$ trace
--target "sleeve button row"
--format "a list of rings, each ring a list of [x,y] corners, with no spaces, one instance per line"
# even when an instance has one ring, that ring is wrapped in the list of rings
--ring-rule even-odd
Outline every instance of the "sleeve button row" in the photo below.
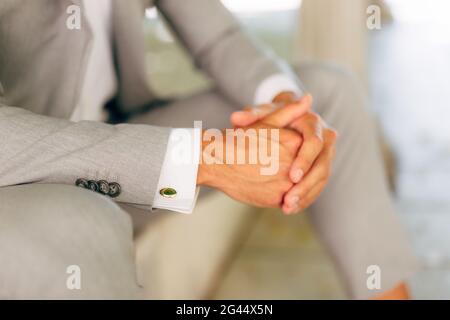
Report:
[[[81,178],[76,181],[75,185],[82,188],[86,189],[114,198],[118,197],[121,193],[121,185],[115,182],[109,183],[108,181],[102,180],[99,181],[91,180]]]

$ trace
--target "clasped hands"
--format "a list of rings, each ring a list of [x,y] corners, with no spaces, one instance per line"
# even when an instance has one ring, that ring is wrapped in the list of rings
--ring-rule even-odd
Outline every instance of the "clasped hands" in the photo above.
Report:
[[[271,135],[266,138],[258,136],[258,144],[241,146],[233,149],[235,153],[240,151],[250,155],[252,148],[259,148],[267,142],[277,145],[279,151],[278,158],[278,170],[274,175],[260,175],[261,164],[243,164],[229,163],[213,164],[201,163],[199,167],[198,180],[198,185],[206,185],[220,190],[238,201],[260,207],[281,208],[286,215],[297,213],[307,208],[317,200],[327,184],[331,174],[332,164],[335,154],[335,145],[338,134],[324,122],[321,117],[311,110],[312,98],[309,94],[299,100],[289,93],[281,93],[271,104],[248,108],[242,111],[235,112],[231,117],[232,124],[236,129],[240,128],[246,130],[252,129],[256,132],[278,129],[276,137]],[[203,145],[203,150],[208,149],[209,142],[205,141]],[[225,155],[228,150],[223,150]],[[224,139],[224,145],[228,144]],[[265,139],[269,141],[260,141]]]

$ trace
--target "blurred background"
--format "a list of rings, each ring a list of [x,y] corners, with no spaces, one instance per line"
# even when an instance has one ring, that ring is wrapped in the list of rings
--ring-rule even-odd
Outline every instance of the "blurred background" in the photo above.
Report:
[[[415,299],[450,299],[450,159],[450,58],[450,21],[447,16],[450,9],[450,0],[276,0],[222,0],[238,17],[249,32],[271,47],[278,54],[293,64],[308,60],[331,61],[350,68],[361,80],[370,98],[370,107],[377,119],[393,192],[400,217],[406,227],[423,269],[409,282]],[[148,296],[156,298],[285,299],[346,299],[345,294],[331,262],[310,228],[304,215],[288,219],[270,210],[263,212],[240,205],[217,193],[201,202],[191,218],[171,216],[150,227],[138,237],[138,257],[144,265],[142,275],[152,291]],[[209,81],[193,67],[191,60],[173,37],[156,10],[147,10],[145,25],[148,49],[148,65],[153,86],[161,96],[186,95],[210,87]],[[381,15],[381,28],[368,29],[367,18],[375,12],[366,12],[369,5],[376,5]]]

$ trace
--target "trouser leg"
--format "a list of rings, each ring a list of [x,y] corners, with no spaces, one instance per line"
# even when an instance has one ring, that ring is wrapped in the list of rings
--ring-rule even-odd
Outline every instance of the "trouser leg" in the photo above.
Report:
[[[129,216],[110,200],[92,192],[71,186],[51,185],[27,185],[0,189],[0,298],[7,299],[134,299],[141,298],[141,288],[137,285],[131,222]],[[81,289],[77,290],[80,283]]]
[[[331,178],[329,184],[317,202],[311,207],[309,216],[314,226],[337,265],[351,296],[358,299],[365,299],[392,288],[399,283],[405,280],[415,271],[416,263],[407,241],[404,231],[395,212],[387,183],[373,119],[369,115],[362,89],[351,75],[346,72],[330,66],[309,64],[296,69],[306,88],[315,98],[314,108],[324,119],[327,123],[338,131],[337,153]],[[379,267],[381,272],[381,290],[369,290],[367,286],[368,270],[370,266]]]

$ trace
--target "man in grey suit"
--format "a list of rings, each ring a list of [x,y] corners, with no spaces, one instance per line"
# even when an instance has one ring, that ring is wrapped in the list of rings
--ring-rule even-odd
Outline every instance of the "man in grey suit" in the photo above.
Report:
[[[263,207],[279,207],[288,215],[311,206],[311,220],[335,259],[352,298],[367,298],[394,288],[414,271],[414,261],[393,210],[376,144],[373,126],[363,107],[365,102],[353,78],[343,71],[324,65],[306,65],[292,70],[244,34],[234,18],[217,0],[159,0],[145,5],[155,5],[167,19],[196,62],[215,82],[217,89],[169,104],[160,104],[149,88],[145,71],[141,24],[144,7],[142,1],[98,0],[2,0],[0,4],[0,258],[0,298],[140,298],[141,290],[136,282],[130,219],[122,208],[126,205],[148,210],[161,209],[190,213],[195,203],[196,186],[207,185],[222,191],[242,202]],[[279,128],[280,139],[271,139],[280,149],[281,169],[271,177],[255,174],[253,166],[225,164],[220,166],[196,162],[177,165],[169,155],[176,146],[177,137],[183,134],[195,157],[203,145],[199,129],[170,129],[192,127],[193,120],[204,120],[208,128],[227,128],[229,116],[246,105],[272,104],[283,106],[274,111],[262,106],[259,112],[238,112],[233,114],[233,125],[257,130]],[[83,267],[83,290],[74,292],[66,288],[66,270],[71,264]],[[383,273],[383,289],[374,292],[366,286],[367,268],[373,265],[379,266]],[[329,176],[335,147],[335,133],[318,114],[340,133],[333,175]],[[304,93],[296,74],[315,99],[314,112],[309,110],[310,97]],[[176,116],[181,109],[184,117]]]

